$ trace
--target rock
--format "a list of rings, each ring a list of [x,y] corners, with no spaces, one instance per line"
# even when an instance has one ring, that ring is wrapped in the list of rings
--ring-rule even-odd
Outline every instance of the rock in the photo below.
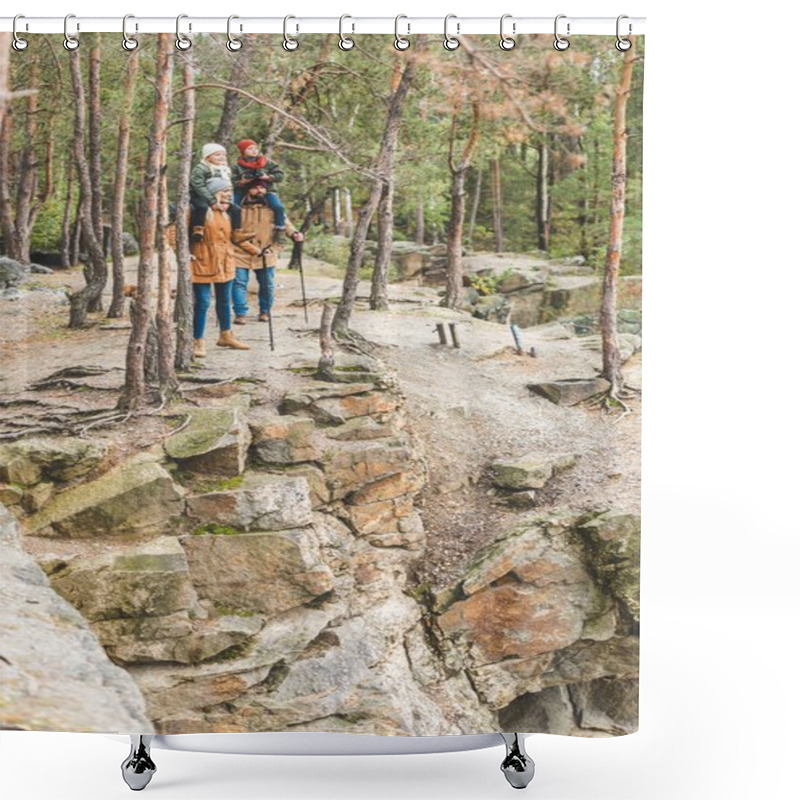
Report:
[[[553,475],[553,464],[548,457],[535,454],[528,454],[512,461],[502,461],[494,462],[490,468],[492,483],[497,487],[516,491],[543,488]]]
[[[138,254],[140,250],[138,242],[134,235],[126,231],[122,233],[123,256],[133,256]]]
[[[25,293],[15,287],[11,287],[4,289],[0,290],[0,300],[12,301],[16,301],[22,299],[25,295]]]
[[[278,473],[271,473],[286,477],[293,477],[305,479],[308,485],[311,506],[315,509],[325,505],[331,501],[331,493],[328,487],[324,473],[317,466],[310,464],[299,464],[283,467]]]
[[[504,295],[493,294],[485,296],[479,298],[475,304],[473,314],[477,318],[502,324],[507,324],[511,306],[509,299]]]
[[[36,274],[53,274],[54,270],[48,267],[38,264],[31,263],[29,266],[31,273]]]
[[[526,491],[516,491],[509,495],[505,500],[506,505],[516,509],[525,510],[535,507],[537,503],[535,491],[531,489]]]
[[[396,433],[396,429],[392,425],[382,424],[370,417],[356,417],[345,422],[340,426],[326,430],[326,437],[337,441],[360,441],[393,437]]]
[[[332,572],[322,559],[317,542],[311,530],[305,529],[278,532],[225,535],[206,534],[185,536],[181,540],[189,561],[193,582],[200,597],[220,607],[259,612],[271,617],[308,602],[330,591],[334,585]],[[220,570],[220,564],[224,564],[226,569]]]
[[[275,416],[264,419],[255,419],[251,416],[249,422],[252,435],[251,452],[255,461],[264,464],[288,464],[318,460],[322,454],[312,441],[316,427],[312,419],[287,415]]]
[[[21,504],[24,494],[23,490],[20,486],[6,484],[0,484],[0,504],[7,506],[15,506]]]
[[[601,678],[596,680],[571,686],[569,690],[582,729],[605,735],[621,735],[633,733],[638,730],[639,702],[638,704],[639,686],[638,679],[624,680],[609,678]]]
[[[137,664],[164,662],[195,664],[211,659],[242,645],[254,637],[263,628],[263,620],[254,616],[225,616],[210,620],[190,621],[184,614],[175,614],[164,617],[114,620],[94,623],[93,627],[104,647],[116,663]]]
[[[108,444],[96,441],[87,441],[75,438],[41,437],[32,437],[16,442],[0,446],[0,479],[14,483],[33,484],[44,478],[60,482],[67,482],[87,475],[100,466],[109,453]]]
[[[356,383],[331,389],[324,393],[318,390],[310,392],[288,394],[284,399],[281,406],[281,412],[305,414],[327,425],[341,425],[353,418],[368,416],[382,416],[394,412],[398,407],[398,400],[389,393],[371,391],[373,384]]]
[[[23,506],[28,513],[34,513],[41,510],[52,498],[54,494],[55,488],[54,484],[49,482],[40,482],[29,489],[26,493],[23,499]]]
[[[187,500],[187,515],[199,523],[201,531],[211,528],[227,528],[232,533],[239,531],[274,531],[300,527],[311,523],[311,506],[308,483],[303,477],[284,477],[279,475],[249,472],[237,489],[212,492],[192,497]]]
[[[397,473],[409,471],[414,465],[415,455],[409,446],[394,439],[385,441],[343,442],[325,453],[323,466],[328,486],[331,491],[333,499],[340,499],[370,483]]]
[[[497,291],[502,294],[507,294],[525,291],[528,292],[541,292],[544,288],[544,279],[542,273],[530,273],[512,272],[509,276],[500,281],[497,285]]]
[[[130,618],[163,617],[190,609],[197,601],[189,575],[186,555],[177,540],[170,536],[165,536],[118,552],[92,557],[76,558],[64,564],[53,564],[49,577],[55,590],[74,605],[89,621],[112,620]]]
[[[0,660],[0,727],[12,729],[99,732],[115,731],[153,733],[141,692],[128,674],[112,664],[86,622],[77,611],[51,589],[43,572],[21,548],[16,520],[0,506],[0,600],[3,610],[0,620],[0,638],[3,656]]]
[[[580,378],[528,384],[527,387],[531,393],[541,396],[558,405],[572,406],[607,391],[610,387],[610,383],[604,379],[598,378]]]
[[[0,256],[0,288],[12,287],[27,280],[30,276],[30,270],[19,262],[4,256]]]
[[[239,408],[192,408],[191,418],[187,426],[165,441],[165,452],[185,470],[210,475],[232,476],[241,475],[245,469],[247,453],[251,440],[250,430]]]
[[[517,698],[507,706],[499,711],[498,719],[503,730],[523,730],[529,732],[539,732],[560,735],[573,735],[578,732],[574,717],[575,711],[571,702],[569,692],[566,686],[553,686],[534,693],[526,693]]]
[[[554,341],[571,339],[574,335],[571,330],[561,323],[557,322],[552,322],[540,325],[537,325],[529,332],[538,338],[547,341]]]
[[[73,537],[96,537],[103,534],[139,534],[160,532],[168,526],[173,517],[181,514],[183,509],[182,495],[165,469],[148,457],[143,456],[123,464],[95,480],[58,493],[45,508],[28,519],[25,526],[27,533],[44,536],[49,535]]]

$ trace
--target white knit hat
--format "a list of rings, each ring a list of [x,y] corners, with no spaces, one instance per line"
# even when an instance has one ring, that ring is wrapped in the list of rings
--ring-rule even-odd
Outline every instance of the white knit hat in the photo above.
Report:
[[[220,151],[227,152],[225,147],[221,145],[214,143],[208,143],[203,146],[201,151],[202,159],[205,160],[212,154]]]

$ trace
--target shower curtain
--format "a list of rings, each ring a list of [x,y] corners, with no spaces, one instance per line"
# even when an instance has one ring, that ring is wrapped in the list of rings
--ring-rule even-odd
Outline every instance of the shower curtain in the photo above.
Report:
[[[82,33],[72,50],[58,36],[42,35],[0,61],[0,163],[2,360],[0,450],[2,557],[1,725],[15,729],[147,733],[306,731],[419,736],[519,731],[599,737],[637,729],[640,508],[642,121],[644,38],[620,51],[613,36],[575,36],[563,51],[547,36],[521,36],[512,48],[499,48],[497,36],[462,36],[451,51],[436,36],[415,36],[404,50],[386,36],[305,35],[295,50],[273,35],[247,35],[227,48],[225,36],[197,35],[181,50],[172,34],[142,35],[137,46],[120,47],[120,35]]]

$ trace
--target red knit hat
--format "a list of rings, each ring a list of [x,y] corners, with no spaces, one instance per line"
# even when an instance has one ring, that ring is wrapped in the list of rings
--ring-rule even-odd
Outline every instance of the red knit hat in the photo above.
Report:
[[[257,142],[247,139],[245,139],[238,142],[237,146],[242,156],[243,156],[246,149],[251,146],[257,146]]]

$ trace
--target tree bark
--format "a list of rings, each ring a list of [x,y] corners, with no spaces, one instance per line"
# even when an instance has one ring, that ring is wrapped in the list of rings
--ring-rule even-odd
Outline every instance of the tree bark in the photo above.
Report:
[[[108,268],[105,259],[105,241],[103,225],[103,195],[101,155],[102,151],[101,136],[100,57],[100,34],[95,33],[92,38],[92,45],[89,56],[89,157],[92,192],[91,197],[91,220],[94,230],[94,235],[101,247],[103,258],[94,265],[95,281],[87,303],[87,311],[92,312],[102,311],[102,293],[107,282]]]
[[[169,400],[177,393],[178,385],[175,369],[176,340],[174,327],[171,291],[172,287],[172,272],[166,233],[169,222],[168,195],[166,173],[166,145],[162,149],[162,159],[159,188],[157,230],[158,274],[158,296],[156,315],[157,349],[157,373],[161,402]],[[169,59],[171,78],[171,69],[172,59]]]
[[[6,107],[9,100],[10,90],[10,67],[11,33],[7,32],[0,32],[0,127],[2,127],[4,119]]]
[[[85,243],[88,251],[88,261],[84,269],[86,285],[83,289],[70,295],[70,309],[69,328],[85,327],[89,307],[93,298],[100,296],[105,282],[106,267],[104,257],[102,238],[98,239],[92,215],[93,190],[90,166],[86,154],[86,101],[80,59],[80,51],[77,49],[68,54],[74,94],[75,120],[74,156],[79,178],[81,197],[79,205],[80,237]]]
[[[606,254],[600,320],[603,355],[602,377],[610,382],[609,396],[616,397],[623,384],[617,325],[617,291],[621,250],[623,239],[623,225],[625,209],[626,171],[626,114],[628,97],[630,93],[635,48],[633,44],[625,54],[616,95],[613,129],[612,194],[610,213],[609,239]]]
[[[549,195],[548,191],[549,151],[545,133],[545,138],[537,149],[539,154],[537,177],[537,196],[536,213],[537,235],[537,245],[540,250],[548,251],[549,247]]]
[[[228,82],[233,89],[226,90],[224,98],[223,106],[215,135],[214,141],[229,150],[233,141],[233,135],[241,103],[241,94],[234,89],[243,87],[248,79],[247,72],[255,50],[251,42],[251,46],[245,46],[237,53],[231,54],[231,70]]]
[[[334,354],[334,347],[332,331],[332,325],[334,314],[334,305],[326,301],[323,306],[320,327],[320,345],[321,355],[318,365],[316,377],[319,380],[330,381],[334,381],[335,377],[333,373],[335,361]]]
[[[476,99],[471,102],[471,119],[469,135],[462,151],[460,160],[456,163],[454,157],[455,141],[458,123],[459,109],[453,112],[451,123],[448,164],[451,172],[451,203],[450,216],[447,231],[447,269],[445,291],[442,305],[449,308],[457,308],[463,299],[463,259],[462,254],[465,211],[465,183],[466,175],[479,140],[481,113],[480,102]]]
[[[177,325],[175,365],[177,370],[184,371],[189,369],[192,359],[192,306],[193,302],[190,275],[190,254],[188,229],[190,174],[192,166],[192,152],[196,111],[196,94],[194,88],[194,68],[191,48],[182,54],[182,73],[184,86],[181,140],[179,160],[180,168],[177,178],[178,184],[175,217],[175,234],[177,269],[175,315]]]
[[[147,386],[144,371],[146,342],[152,319],[153,265],[158,209],[159,172],[162,161],[162,153],[165,147],[170,96],[171,58],[172,38],[169,34],[159,33],[157,37],[155,80],[156,95],[144,187],[142,225],[140,235],[140,254],[137,289],[132,317],[132,328],[127,350],[125,382],[119,404],[122,409],[135,412],[146,403]]]
[[[378,177],[373,181],[367,202],[361,211],[353,238],[351,242],[350,255],[343,283],[342,297],[334,315],[333,326],[334,331],[339,332],[347,329],[355,302],[360,270],[363,260],[367,231],[382,194],[384,185],[390,180],[393,167],[393,157],[396,146],[401,122],[403,105],[414,77],[415,63],[414,59],[408,59],[397,86],[390,99],[385,128],[376,160],[374,170]]]
[[[125,196],[130,136],[130,123],[134,100],[135,88],[139,62],[138,49],[129,53],[123,88],[123,102],[120,114],[117,147],[117,158],[111,216],[111,251],[113,266],[113,278],[112,301],[107,316],[112,319],[122,316],[124,309],[124,254],[123,239]]]
[[[498,157],[491,160],[492,194],[493,223],[495,238],[495,250],[498,254],[503,251],[504,247],[502,201],[502,186],[501,177],[500,158]]]
[[[372,277],[372,283],[370,299],[370,310],[385,310],[389,308],[388,289],[388,278],[391,261],[391,253],[393,238],[393,228],[394,220],[393,209],[394,179],[391,175],[383,187],[378,209],[378,235],[376,259]]]
[[[71,253],[71,218],[74,190],[74,173],[72,160],[69,160],[66,167],[66,194],[61,227],[61,261],[62,267],[66,268],[72,265]]]
[[[482,183],[483,169],[478,166],[476,182],[470,216],[469,225],[467,235],[467,241],[472,245],[477,218],[478,209],[479,211]]]

